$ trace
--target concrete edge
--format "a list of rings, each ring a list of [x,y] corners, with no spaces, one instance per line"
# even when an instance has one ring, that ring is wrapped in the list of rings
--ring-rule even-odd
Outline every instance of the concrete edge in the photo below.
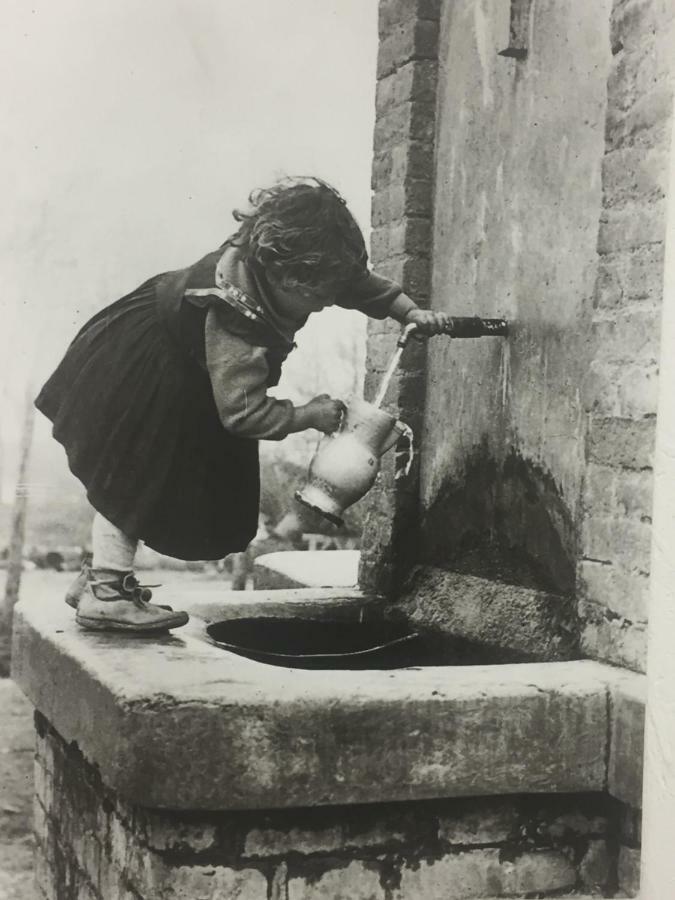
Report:
[[[468,796],[489,793],[600,791],[607,787],[607,761],[618,756],[607,752],[612,698],[639,692],[642,677],[590,661],[451,669],[400,670],[363,680],[362,673],[312,673],[312,682],[304,680],[307,674],[226,660],[201,641],[190,638],[147,643],[145,650],[119,649],[111,655],[111,641],[75,630],[70,612],[61,604],[46,617],[40,603],[22,603],[17,608],[15,677],[25,693],[67,741],[76,741],[87,758],[97,763],[107,784],[144,805],[213,808],[246,808],[419,799],[443,795]],[[179,771],[199,767],[190,733],[204,733],[204,745],[234,747],[220,774],[220,789],[198,770],[193,794],[189,785],[177,797],[172,785]],[[413,757],[399,759],[379,787],[376,747],[388,761],[402,729],[424,734],[428,752],[445,760],[434,768],[413,752],[419,741],[406,744]],[[508,719],[521,709],[523,733],[533,735],[543,759],[518,768],[513,734]],[[367,776],[362,783],[350,785],[344,774],[318,764],[327,747],[335,764],[335,753],[344,754],[346,745]],[[483,775],[476,760],[463,760],[462,745],[473,728],[473,740],[488,734],[484,762],[494,768]],[[146,682],[141,673],[145,665],[172,673],[166,682],[160,675]],[[278,733],[294,736],[283,755],[276,744]],[[201,695],[199,667],[208,672],[210,691]],[[565,721],[572,730],[565,753]],[[183,675],[194,680],[184,691]]]

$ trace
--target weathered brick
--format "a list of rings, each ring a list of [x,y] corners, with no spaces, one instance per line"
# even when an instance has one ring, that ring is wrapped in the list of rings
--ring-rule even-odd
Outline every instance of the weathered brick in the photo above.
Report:
[[[455,845],[494,844],[507,841],[516,831],[518,815],[514,805],[502,806],[487,806],[477,803],[475,810],[469,810],[455,817],[443,816],[439,818],[439,839],[443,842]]]
[[[555,840],[561,840],[569,835],[604,835],[607,831],[607,819],[602,816],[589,816],[577,811],[557,816],[545,826],[544,834]]]
[[[395,28],[412,19],[438,21],[440,17],[441,0],[382,0],[379,4],[379,37],[387,37]]]
[[[591,421],[588,433],[588,459],[598,463],[635,469],[644,469],[652,466],[655,429],[655,417],[636,420],[621,418],[593,418]]]
[[[630,625],[626,620],[619,618],[607,618],[603,609],[593,604],[580,604],[580,617],[583,621],[580,644],[582,652],[590,658],[604,661],[640,672],[645,672],[647,641],[646,627],[642,624]]]
[[[646,703],[646,684],[625,687],[619,685],[612,691],[612,726],[608,771],[608,790],[613,797],[634,808],[642,803],[645,711]]]
[[[428,145],[433,144],[435,128],[435,104],[428,102],[413,101],[404,103],[389,110],[386,114],[378,115],[374,131],[373,147],[375,153],[380,153],[410,140],[415,140]]]
[[[380,41],[377,64],[377,75],[378,79],[385,77],[412,60],[425,59],[436,59],[438,46],[438,22],[412,18],[392,27],[386,37]]]
[[[645,94],[635,98],[631,106],[627,109],[610,105],[607,112],[605,132],[606,142],[609,149],[617,149],[625,146],[660,147],[667,147],[670,133],[670,119],[672,112],[672,89],[666,81],[657,84]]]
[[[603,256],[599,258],[594,302],[595,308],[612,309],[636,302],[649,301],[660,305],[663,291],[663,270],[664,248],[662,243],[643,246],[633,251],[620,251]]]
[[[635,366],[623,371],[617,383],[618,403],[617,411],[620,416],[634,419],[656,414],[658,406],[658,392],[659,386],[658,367],[655,363],[650,366]]]
[[[627,571],[619,565],[599,563],[591,560],[582,560],[579,566],[580,590],[583,596],[608,609],[613,613],[633,622],[646,622],[649,602],[649,579],[647,575]]]
[[[612,315],[608,314],[596,315],[593,322],[592,329],[595,345],[596,361],[604,360],[613,362],[651,364],[658,360],[660,345],[661,310],[641,305],[634,309],[618,311]]]
[[[180,850],[194,852],[201,852],[209,849],[215,844],[217,837],[216,829],[214,825],[206,823],[178,822],[159,813],[150,813],[145,819],[143,826],[144,837],[149,847],[161,851],[171,850],[176,851]]]
[[[433,148],[428,142],[408,141],[375,155],[372,172],[372,186],[375,191],[411,180],[431,181],[433,176],[433,167],[434,161]]]
[[[616,491],[617,471],[614,467],[598,465],[592,462],[586,466],[584,478],[584,485],[583,502],[585,514],[596,515],[611,515],[616,513]],[[639,476],[643,473],[633,473]]]
[[[623,48],[629,50],[639,49],[644,36],[655,30],[657,23],[655,5],[652,0],[623,0],[623,2],[616,2],[613,6],[610,19],[610,44],[615,47],[621,44]]]
[[[623,567],[629,570],[649,571],[651,547],[651,523],[612,516],[594,516],[586,516],[582,527],[581,546],[584,557],[593,560],[620,562]]]
[[[646,148],[640,146],[622,148],[606,153],[602,162],[603,196],[604,205],[617,207],[637,201],[643,202],[653,202],[664,198],[667,190],[669,156],[666,147]]]
[[[378,272],[394,281],[402,287],[404,291],[422,306],[426,305],[423,301],[429,296],[431,275],[428,259],[411,256],[402,256],[392,260],[383,261],[378,267]]]
[[[621,847],[619,852],[618,873],[620,890],[628,897],[637,897],[639,892],[640,880],[640,851],[638,850],[626,847]]]
[[[656,52],[656,41],[654,35],[645,36],[637,48],[626,48],[619,54],[614,56],[607,83],[608,95],[608,105],[619,110],[628,110],[639,98],[644,96],[661,83],[666,75]]]
[[[373,198],[372,209],[372,223],[375,228],[401,221],[404,217],[425,217],[429,215],[430,211],[432,193],[430,184],[425,181],[409,180],[401,185],[396,185],[376,193]]]
[[[581,881],[584,887],[594,891],[604,891],[610,881],[612,873],[612,861],[608,850],[606,841],[602,840],[591,841],[579,865],[579,872]]]
[[[598,238],[598,252],[602,254],[623,249],[636,249],[646,244],[664,241],[665,231],[665,200],[657,200],[650,203],[631,203],[617,209],[604,209],[601,217]]]
[[[565,855],[557,851],[544,850],[525,853],[510,861],[500,862],[498,849],[482,849],[448,856],[433,862],[422,861],[414,868],[406,866],[402,869],[400,890],[392,892],[394,900],[406,900],[413,897],[423,897],[427,900],[460,900],[458,898],[518,895],[528,893],[560,891],[574,886],[576,879],[576,871]]]
[[[658,366],[655,362],[635,365],[601,358],[592,361],[583,384],[583,397],[586,410],[597,416],[630,419],[639,419],[656,414],[658,402]]]
[[[281,831],[274,829],[253,829],[247,833],[244,846],[244,855],[248,857],[256,857],[279,856],[290,851],[306,854],[325,852],[333,852],[340,849],[343,843],[343,835],[341,827],[335,826],[331,828],[311,830],[295,828],[285,831]]]
[[[330,870],[318,878],[291,877],[288,881],[288,900],[383,900],[385,894],[381,885],[379,873],[375,867],[359,861],[353,861],[343,868]]]
[[[375,259],[381,260],[404,254],[414,254],[420,256],[429,256],[431,251],[431,219],[425,218],[406,217],[403,221],[375,229],[371,233],[371,256]]]
[[[387,113],[393,108],[410,101],[431,104],[435,103],[437,78],[437,64],[435,60],[415,60],[403,66],[391,74],[378,81],[376,91],[376,105],[377,115],[381,116]]]
[[[174,900],[229,900],[268,900],[267,878],[259,871],[252,869],[235,870],[223,867],[184,866],[171,869],[165,892],[160,895],[170,897]]]

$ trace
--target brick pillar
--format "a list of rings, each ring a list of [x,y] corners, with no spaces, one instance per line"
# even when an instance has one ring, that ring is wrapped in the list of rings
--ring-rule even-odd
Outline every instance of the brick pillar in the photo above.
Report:
[[[647,0],[615,0],[611,13],[612,66],[609,74],[605,153],[602,170],[603,201],[598,240],[598,271],[593,302],[590,373],[585,389],[588,429],[578,585],[583,649],[589,656],[644,671],[649,580],[653,481],[652,461],[656,415],[660,320],[663,291],[663,254],[665,227],[665,203],[672,110],[672,40],[674,11],[669,4]]]
[[[374,143],[371,260],[376,271],[397,281],[421,307],[428,304],[430,294],[432,201],[433,197],[438,32],[441,0],[381,0],[379,10],[379,45]],[[382,459],[382,471],[369,496],[369,508],[363,537],[360,579],[363,588],[388,594],[406,571],[415,547],[418,498],[418,464],[414,465],[409,477],[395,481],[395,454],[390,452]],[[383,404],[411,426],[420,442],[425,384],[425,345],[413,341],[406,350],[397,374]],[[370,321],[365,392],[372,401],[395,346],[400,328],[391,321]]]

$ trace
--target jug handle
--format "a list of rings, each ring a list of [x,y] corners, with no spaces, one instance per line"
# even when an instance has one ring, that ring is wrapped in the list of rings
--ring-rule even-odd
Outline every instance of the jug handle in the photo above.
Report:
[[[407,445],[403,450],[396,452],[395,473],[395,479],[397,480],[408,475],[411,468],[414,456],[414,435],[411,427],[399,420],[396,424],[394,432],[394,438],[388,446],[387,449],[400,439],[407,441]],[[401,465],[398,458],[405,456],[405,464]]]

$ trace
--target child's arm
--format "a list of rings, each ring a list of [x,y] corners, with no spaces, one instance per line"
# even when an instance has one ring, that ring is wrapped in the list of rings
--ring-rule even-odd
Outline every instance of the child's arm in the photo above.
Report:
[[[338,301],[338,305],[358,310],[373,318],[383,319],[389,317],[403,324],[416,323],[420,335],[430,335],[442,332],[449,323],[450,318],[447,314],[422,309],[394,282],[374,272],[369,272]]]
[[[294,406],[290,400],[282,400],[267,396],[268,369],[265,347],[255,346],[229,333],[219,325],[217,309],[212,307],[207,314],[205,330],[205,347],[207,367],[220,420],[227,430],[239,436],[254,439],[281,440],[289,434],[311,428],[327,433],[337,429],[344,407],[341,402],[322,394],[302,406]]]

